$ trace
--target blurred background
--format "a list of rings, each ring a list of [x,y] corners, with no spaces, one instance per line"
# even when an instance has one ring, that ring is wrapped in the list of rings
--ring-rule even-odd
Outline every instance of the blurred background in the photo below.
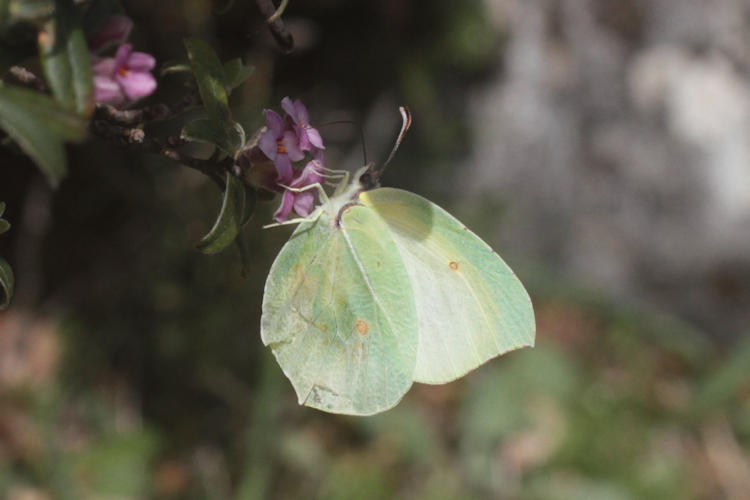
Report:
[[[262,291],[268,268],[292,229],[263,230],[278,202],[261,203],[246,230],[252,257],[250,276],[243,280],[235,248],[208,258],[193,247],[212,225],[221,197],[208,178],[166,160],[95,140],[69,148],[71,173],[54,193],[26,157],[0,148],[0,196],[13,229],[0,239],[0,250],[17,272],[17,294],[10,310],[0,313],[0,497],[16,500],[83,499],[425,498],[598,499],[750,499],[750,3],[746,0],[552,0],[290,1],[284,18],[297,47],[287,56],[274,44],[253,1],[129,0],[122,7],[135,22],[134,47],[155,54],[160,63],[185,60],[182,37],[197,36],[211,43],[223,59],[240,56],[256,67],[253,77],[231,96],[235,116],[250,132],[263,125],[262,108],[276,108],[285,95],[305,101],[314,125],[341,119],[361,122],[370,159],[383,161],[400,123],[396,106],[408,104],[415,123],[382,183],[413,191],[443,206],[491,244],[517,273],[532,296],[537,318],[537,346],[497,358],[456,382],[442,386],[415,385],[397,408],[370,419],[331,415],[298,406],[292,388],[258,336]],[[329,166],[354,170],[363,163],[358,126],[323,126]],[[185,78],[165,75],[150,102],[177,102],[185,92]]]

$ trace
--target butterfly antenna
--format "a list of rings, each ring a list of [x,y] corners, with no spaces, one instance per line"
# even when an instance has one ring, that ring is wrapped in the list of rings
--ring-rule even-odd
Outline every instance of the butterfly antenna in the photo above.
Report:
[[[402,119],[402,125],[393,147],[387,159],[381,168],[379,174],[381,174],[390,163],[403,140],[412,123],[412,116],[410,110],[405,106],[400,106],[399,109]]]
[[[361,122],[359,125],[360,138],[362,146],[363,162],[364,166],[368,163],[367,157],[366,144],[363,124]]]

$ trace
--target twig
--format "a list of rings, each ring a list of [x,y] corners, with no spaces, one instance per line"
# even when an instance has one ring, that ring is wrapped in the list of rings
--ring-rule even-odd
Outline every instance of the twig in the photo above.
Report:
[[[143,109],[121,110],[109,105],[97,104],[95,111],[95,118],[126,125],[139,123],[144,120],[145,110]]]
[[[21,66],[11,66],[8,72],[9,76],[13,77],[17,82],[29,88],[42,92],[46,91],[46,86],[43,80],[38,77],[32,72]]]
[[[286,1],[282,0],[282,3],[278,10],[273,4],[272,0],[256,0],[259,9],[266,19],[270,31],[279,46],[286,54],[293,50],[294,44],[293,38],[291,34],[287,29],[283,21],[277,11],[282,11],[286,6]]]
[[[95,119],[104,120],[117,124],[124,125],[130,125],[157,120],[162,120],[179,115],[199,105],[191,94],[183,99],[172,108],[163,103],[157,103],[153,105],[138,109],[132,109],[120,110],[110,105],[98,104],[95,110]]]
[[[175,147],[186,143],[183,139],[175,136],[167,138],[167,146],[147,136],[144,130],[138,127],[125,127],[102,120],[93,120],[91,128],[94,135],[107,140],[115,141],[124,146],[130,146],[140,150],[154,153],[200,172],[212,178],[223,176],[226,171],[232,167],[234,162],[232,158],[228,158],[218,161],[214,158],[205,160],[182,155]]]

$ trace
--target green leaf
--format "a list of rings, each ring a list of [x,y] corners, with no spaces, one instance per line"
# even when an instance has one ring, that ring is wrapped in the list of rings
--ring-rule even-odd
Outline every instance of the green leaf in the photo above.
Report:
[[[0,234],[2,234],[6,232],[11,228],[11,224],[6,220],[2,219],[0,219]]]
[[[227,92],[224,83],[225,75],[224,68],[213,49],[203,41],[195,38],[191,38],[184,41],[192,69],[198,85],[200,95],[208,115],[211,120],[228,127],[230,123],[230,116]]]
[[[245,66],[240,58],[229,60],[224,66],[224,84],[228,92],[231,91],[239,86],[248,78],[249,78],[254,71],[254,66]]]
[[[190,72],[192,69],[190,65],[184,63],[170,62],[166,62],[162,67],[160,73],[161,76],[174,73],[179,73]]]
[[[4,202],[0,202],[0,217],[2,216],[4,212],[6,207],[6,203]]]
[[[66,171],[66,160],[63,140],[79,140],[85,138],[87,121],[71,111],[64,109],[48,96],[26,89],[0,86],[0,125],[37,164],[45,174],[53,186],[57,185]]]
[[[226,183],[223,202],[220,212],[212,229],[197,245],[198,250],[206,254],[213,254],[222,250],[231,244],[238,235],[244,215],[246,202],[246,193],[244,185],[237,177],[228,172],[226,176]]]
[[[14,292],[14,276],[11,267],[4,259],[0,257],[0,292],[0,310],[3,310],[7,308]]]
[[[71,0],[62,0],[57,3],[57,8],[55,18],[46,23],[39,37],[39,47],[42,66],[48,84],[55,98],[65,106],[88,116],[93,110],[93,79],[90,60],[90,56],[81,24]]]
[[[9,15],[11,20],[38,21],[47,19],[53,15],[55,6],[53,0],[11,0],[9,3]]]
[[[209,119],[199,119],[188,123],[183,128],[181,134],[182,138],[188,140],[205,142],[213,144],[229,156],[234,156],[235,152],[244,144],[244,131],[238,123],[232,122],[233,126],[224,131],[220,125]]]

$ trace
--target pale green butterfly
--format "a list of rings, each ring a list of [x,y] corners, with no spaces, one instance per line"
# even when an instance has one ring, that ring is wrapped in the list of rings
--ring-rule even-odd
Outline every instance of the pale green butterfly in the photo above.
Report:
[[[413,193],[393,188],[373,188],[379,173],[370,165],[359,170],[350,185],[346,173],[330,199],[320,187],[322,204],[307,218],[288,222],[301,222],[274,262],[265,285],[260,332],[264,344],[270,347],[296,392],[299,403],[336,414],[371,415],[395,407],[413,383],[442,384],[457,379],[492,358],[509,351],[534,344],[535,322],[530,298],[515,274],[486,243],[439,206]],[[411,120],[403,108],[404,124],[392,156]]]

